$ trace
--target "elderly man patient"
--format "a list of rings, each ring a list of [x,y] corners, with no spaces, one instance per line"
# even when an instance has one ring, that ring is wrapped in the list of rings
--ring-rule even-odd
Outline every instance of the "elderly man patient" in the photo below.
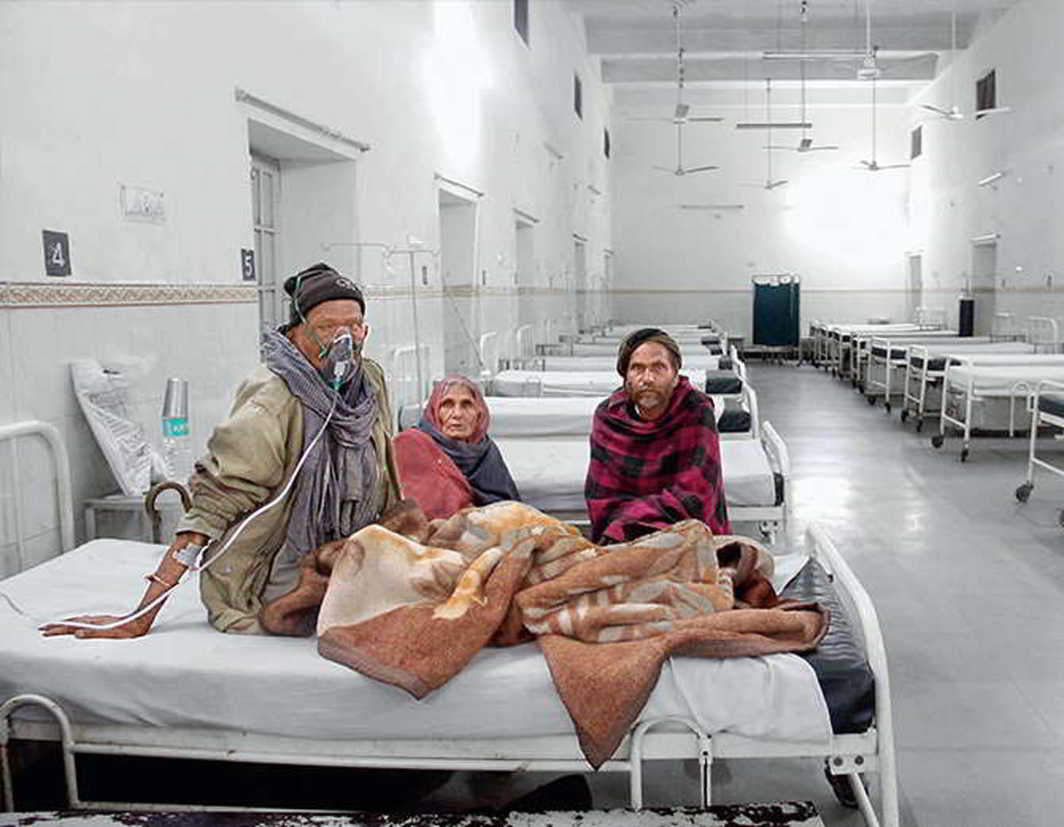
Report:
[[[436,383],[417,427],[400,432],[394,440],[397,463],[404,497],[416,500],[428,519],[445,518],[468,506],[480,506],[503,500],[520,500],[518,490],[497,446],[489,436],[490,414],[479,385],[464,376],[452,375]]]
[[[290,323],[263,335],[264,362],[240,386],[229,418],[216,427],[189,483],[193,504],[180,523],[175,538],[156,571],[147,575],[149,585],[139,606],[144,607],[174,586],[206,545],[208,560],[232,539],[219,564],[201,570],[201,595],[211,623],[222,632],[261,633],[261,607],[296,587],[302,556],[330,541],[341,540],[375,520],[399,499],[398,480],[392,447],[391,416],[381,367],[360,354],[369,329],[364,320],[365,302],[359,287],[322,262],[288,278],[283,286],[292,299]],[[98,616],[71,618],[74,622],[115,628],[80,628],[60,623],[43,627],[46,635],[72,633],[81,637],[135,637],[146,633],[162,603],[141,616],[120,624],[121,618]],[[276,499],[276,503],[244,524],[244,517]]]
[[[712,400],[679,374],[683,359],[678,345],[665,331],[646,327],[629,335],[620,346],[616,369],[623,379],[623,385],[596,408],[590,439],[590,463],[584,487],[594,543],[624,542],[692,517],[706,523],[715,534],[731,534],[723,491],[719,441]]]

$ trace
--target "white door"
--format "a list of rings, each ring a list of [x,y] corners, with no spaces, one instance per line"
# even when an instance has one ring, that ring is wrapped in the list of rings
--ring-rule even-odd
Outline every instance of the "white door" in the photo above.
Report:
[[[260,330],[276,327],[287,320],[287,298],[278,282],[277,266],[279,247],[280,165],[277,160],[257,154],[251,154],[251,183],[256,269],[258,286],[260,317]]]

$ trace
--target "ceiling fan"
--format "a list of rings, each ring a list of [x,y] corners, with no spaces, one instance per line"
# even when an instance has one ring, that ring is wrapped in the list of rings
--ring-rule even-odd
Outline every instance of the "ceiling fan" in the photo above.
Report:
[[[838,145],[814,145],[812,138],[808,137],[807,132],[808,123],[806,117],[806,84],[805,61],[799,61],[800,71],[801,112],[800,122],[802,126],[802,134],[798,146],[768,145],[765,149],[776,150],[795,151],[801,153],[820,151],[832,151],[840,149]],[[801,38],[801,49],[804,54],[806,48],[806,33],[805,26],[807,22],[808,6],[808,0],[802,0],[800,12]]]
[[[756,186],[764,189],[770,191],[787,184],[788,179],[773,179],[772,174],[772,160],[771,127],[772,122],[771,113],[771,79],[766,78],[766,122],[769,126],[769,132],[768,136],[769,144],[765,147],[767,168],[766,178],[764,182],[754,184],[746,183],[745,186]]]
[[[920,104],[922,108],[944,120],[955,121],[963,120],[967,117],[956,104],[945,107],[941,107],[929,104]],[[985,115],[1011,112],[1011,107],[994,107],[976,110],[971,114],[977,119]],[[954,7],[951,14],[951,54],[955,56],[957,51],[956,34],[956,8]],[[951,99],[955,99],[954,92],[954,74],[951,66],[950,85],[950,93]]]
[[[877,126],[876,115],[877,111],[876,92],[876,77],[871,77],[872,99],[872,147],[871,160],[861,160],[859,169],[871,172],[876,172],[893,169],[906,168],[911,165],[907,163],[889,164],[883,165],[879,164],[877,158]]]
[[[626,119],[632,121],[646,121],[672,123],[677,125],[696,122],[713,123],[722,122],[724,117],[714,116],[696,116],[690,114],[690,106],[683,102],[684,76],[684,50],[681,43],[679,15],[680,2],[673,2],[673,13],[677,54],[677,100],[672,117],[644,116],[633,116]]]
[[[703,165],[685,168],[683,160],[683,130],[685,125],[692,122],[720,122],[724,118],[705,116],[690,116],[690,106],[683,102],[684,76],[684,50],[681,43],[679,16],[679,3],[673,3],[673,12],[677,49],[677,100],[673,117],[669,119],[652,118],[648,120],[664,120],[675,124],[677,141],[677,164],[675,168],[671,168],[655,165],[651,168],[678,176],[714,170],[720,167],[713,165]]]

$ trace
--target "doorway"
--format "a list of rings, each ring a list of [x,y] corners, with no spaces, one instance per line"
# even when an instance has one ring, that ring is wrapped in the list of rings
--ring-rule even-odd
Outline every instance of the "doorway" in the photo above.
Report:
[[[997,243],[974,244],[972,248],[972,292],[974,300],[974,335],[988,335],[996,311],[997,271]]]
[[[589,328],[588,309],[589,294],[586,251],[586,240],[579,237],[574,237],[574,288],[576,300],[576,316],[575,323],[577,332],[584,331]]]
[[[440,267],[444,298],[444,372],[475,376],[482,370],[477,349],[478,330],[474,329],[476,289],[476,233],[477,215],[476,202],[440,188],[438,199],[439,213]]]
[[[906,318],[910,320],[915,318],[917,308],[923,306],[922,254],[910,254],[908,258],[907,312]]]
[[[252,153],[250,170],[254,242],[260,330],[275,329],[286,316],[284,294],[278,282],[278,253],[280,245],[280,215],[281,179],[280,162],[276,159],[257,153]]]

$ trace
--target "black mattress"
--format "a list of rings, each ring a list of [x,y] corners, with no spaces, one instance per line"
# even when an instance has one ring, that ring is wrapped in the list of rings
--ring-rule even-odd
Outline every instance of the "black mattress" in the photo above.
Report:
[[[725,410],[721,415],[717,423],[718,432],[723,433],[745,433],[750,431],[751,427],[751,416],[749,412],[744,410]]]
[[[1055,416],[1064,418],[1064,394],[1050,393],[1043,393],[1039,396],[1038,403],[1039,411]]]
[[[898,346],[875,346],[871,348],[871,353],[878,358],[892,358],[904,356],[907,348]]]
[[[875,705],[874,677],[851,619],[847,614],[828,573],[815,559],[810,559],[782,591],[781,598],[816,602],[830,609],[831,617],[828,632],[816,650],[802,655],[814,669],[829,709],[832,730],[836,734],[860,733],[866,731],[873,722]]]
[[[945,370],[946,364],[946,356],[930,356],[926,359],[918,356],[912,356],[909,363],[916,369],[922,369],[926,361],[928,371],[941,371]],[[960,364],[955,359],[953,364]]]
[[[705,394],[710,395],[738,394],[742,392],[742,380],[733,373],[724,371],[718,372],[714,372],[706,371]]]

